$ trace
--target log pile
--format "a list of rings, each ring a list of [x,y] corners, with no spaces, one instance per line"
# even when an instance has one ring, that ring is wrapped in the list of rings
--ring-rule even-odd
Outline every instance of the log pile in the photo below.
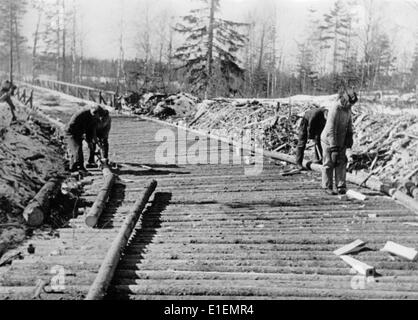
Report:
[[[211,101],[205,101],[197,106],[198,110],[193,118],[187,119],[190,125],[196,128],[204,130],[208,132],[237,139],[243,136],[245,142],[250,143],[268,150],[279,150],[291,152],[297,142],[297,134],[298,120],[303,112],[316,106],[309,103],[300,103],[294,104],[257,100],[240,101],[225,99],[218,99]]]
[[[372,113],[364,113],[355,115],[354,119],[355,141],[353,148],[354,151],[355,169],[360,170],[364,170],[372,172],[383,181],[390,182],[400,182],[413,169],[418,167],[418,117],[414,117],[410,115],[402,115],[396,116]]]
[[[196,113],[196,106],[199,101],[198,98],[186,93],[181,92],[176,94],[170,95],[159,93],[147,93],[136,99],[133,102],[127,103],[128,99],[125,99],[127,108],[135,114],[148,115],[152,115],[161,119],[165,119],[172,116],[183,117],[190,117]]]

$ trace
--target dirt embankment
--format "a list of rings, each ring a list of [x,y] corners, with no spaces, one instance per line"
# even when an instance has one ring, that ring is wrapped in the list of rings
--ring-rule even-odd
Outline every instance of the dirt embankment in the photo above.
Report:
[[[7,104],[0,103],[0,257],[8,249],[25,238],[25,228],[23,222],[22,214],[24,207],[49,178],[55,175],[64,173],[64,153],[59,136],[55,134],[55,129],[37,115],[29,114],[26,108],[14,100],[18,110],[18,123],[10,125],[10,116]]]

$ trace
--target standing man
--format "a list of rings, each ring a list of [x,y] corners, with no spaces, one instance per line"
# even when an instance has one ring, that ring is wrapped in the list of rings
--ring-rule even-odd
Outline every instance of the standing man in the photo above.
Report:
[[[109,146],[108,139],[111,128],[111,118],[108,110],[102,109],[103,111],[101,116],[100,116],[98,124],[96,129],[97,143],[100,149],[102,160],[105,164],[108,164],[108,160]],[[94,140],[88,144],[90,153],[87,168],[93,168],[97,167],[94,159],[96,150],[96,144]]]
[[[330,107],[325,127],[321,136],[324,159],[322,178],[322,187],[327,194],[335,195],[333,188],[333,177],[335,171],[335,183],[338,194],[342,195],[346,193],[346,177],[347,161],[346,150],[351,148],[353,144],[353,131],[351,107],[358,101],[357,94],[352,90],[348,90],[344,89],[340,89],[336,103]]]
[[[103,116],[104,109],[100,107],[94,106],[96,107],[86,108],[74,114],[65,129],[65,133],[70,154],[70,172],[82,171],[86,171],[84,164],[83,150],[82,145],[84,135],[88,144],[95,142],[97,138],[96,131],[101,116]]]
[[[12,116],[12,123],[16,121],[17,119],[15,112],[16,108],[11,99],[11,97],[14,93],[14,91],[16,88],[16,86],[12,84],[9,80],[6,80],[2,82],[0,90],[0,102],[6,102],[9,106]]]
[[[322,155],[321,138],[321,134],[325,126],[326,122],[326,116],[327,110],[324,108],[318,108],[306,111],[301,121],[299,128],[298,143],[296,151],[296,164],[299,170],[303,170],[303,163],[304,153],[308,139],[314,140],[315,144],[315,163],[322,163]]]

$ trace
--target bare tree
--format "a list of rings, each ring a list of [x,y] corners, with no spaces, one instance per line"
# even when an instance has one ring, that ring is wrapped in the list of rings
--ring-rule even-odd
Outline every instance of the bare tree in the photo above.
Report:
[[[39,66],[38,55],[38,46],[40,38],[40,30],[42,19],[44,12],[45,8],[44,10],[45,2],[42,0],[38,2],[34,2],[33,7],[37,12],[37,21],[35,29],[33,36],[32,60],[32,80],[36,79]]]

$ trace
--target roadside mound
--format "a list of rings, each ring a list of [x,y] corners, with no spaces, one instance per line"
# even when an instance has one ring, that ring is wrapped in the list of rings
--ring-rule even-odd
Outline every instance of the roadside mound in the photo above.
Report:
[[[64,173],[64,154],[59,136],[55,134],[55,129],[36,115],[30,115],[23,106],[14,100],[16,105],[19,122],[9,126],[10,121],[9,112],[5,104],[0,104],[0,257],[6,249],[24,238],[24,231],[22,214],[24,207],[34,196],[48,179],[55,175]]]

